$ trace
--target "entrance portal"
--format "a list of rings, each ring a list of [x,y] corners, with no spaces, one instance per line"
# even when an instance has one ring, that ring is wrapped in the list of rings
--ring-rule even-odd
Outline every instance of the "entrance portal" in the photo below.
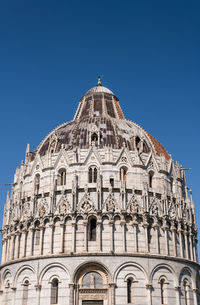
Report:
[[[102,266],[96,263],[92,262],[93,263],[88,263],[82,266],[78,271],[76,275],[75,282],[76,286],[74,287],[76,288],[75,293],[75,305],[108,305],[109,303],[109,289],[110,287],[108,283],[109,280],[107,272]]]
[[[84,301],[83,300],[82,305],[103,305],[103,301]]]

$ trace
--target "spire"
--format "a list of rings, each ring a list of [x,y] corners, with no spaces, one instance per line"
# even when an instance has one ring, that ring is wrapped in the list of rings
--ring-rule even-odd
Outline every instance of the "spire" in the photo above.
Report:
[[[99,77],[98,75],[98,84],[96,85],[101,86],[102,86],[101,79],[100,75]]]

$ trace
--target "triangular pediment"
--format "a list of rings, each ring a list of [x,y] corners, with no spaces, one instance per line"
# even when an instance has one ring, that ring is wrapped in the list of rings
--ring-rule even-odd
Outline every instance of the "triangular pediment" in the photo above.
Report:
[[[120,163],[122,164],[120,165],[127,165],[125,164],[133,166],[133,161],[131,156],[129,152],[126,147],[123,147],[115,163],[116,165]]]
[[[63,167],[61,166],[65,167],[69,167],[68,166],[70,162],[68,157],[66,151],[62,149],[59,154],[55,162],[54,166],[55,170],[57,168]]]
[[[95,162],[96,160],[96,163],[102,164],[101,158],[98,152],[98,151],[95,146],[92,146],[89,151],[83,163],[85,164]]]
[[[39,154],[37,154],[31,169],[31,175],[35,172],[37,171],[40,172],[42,171],[44,166],[43,167],[43,163]]]

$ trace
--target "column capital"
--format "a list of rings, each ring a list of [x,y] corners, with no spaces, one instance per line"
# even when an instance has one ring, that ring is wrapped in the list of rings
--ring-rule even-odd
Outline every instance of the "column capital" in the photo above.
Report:
[[[74,283],[69,283],[69,288],[71,288],[71,289],[76,287],[76,284]]]
[[[181,287],[180,286],[176,286],[174,289],[176,290],[174,291],[180,291],[181,289]]]
[[[146,284],[146,289],[148,290],[152,290],[153,288],[152,284],[151,283],[147,283],[149,284]]]
[[[41,290],[42,286],[41,284],[36,284],[35,286],[36,290]]]

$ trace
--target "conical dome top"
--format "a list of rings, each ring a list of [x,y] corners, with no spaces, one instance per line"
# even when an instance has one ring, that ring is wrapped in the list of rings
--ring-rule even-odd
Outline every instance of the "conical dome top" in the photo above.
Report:
[[[38,151],[42,157],[43,156],[52,150],[52,151],[57,152],[62,148],[66,150],[70,150],[78,148],[83,149],[88,149],[91,145],[91,138],[94,131],[98,136],[98,148],[102,149],[105,147],[111,147],[115,149],[120,149],[125,145],[130,150],[134,151],[136,148],[135,139],[138,137],[143,139],[144,152],[147,153],[154,149],[158,155],[164,155],[166,159],[169,159],[169,155],[159,142],[135,123],[126,120],[120,106],[119,101],[112,91],[101,85],[101,80],[99,77],[97,86],[92,88],[80,99],[78,107],[73,120],[70,122],[65,123],[59,126],[55,129],[43,140],[35,151],[34,156]]]

